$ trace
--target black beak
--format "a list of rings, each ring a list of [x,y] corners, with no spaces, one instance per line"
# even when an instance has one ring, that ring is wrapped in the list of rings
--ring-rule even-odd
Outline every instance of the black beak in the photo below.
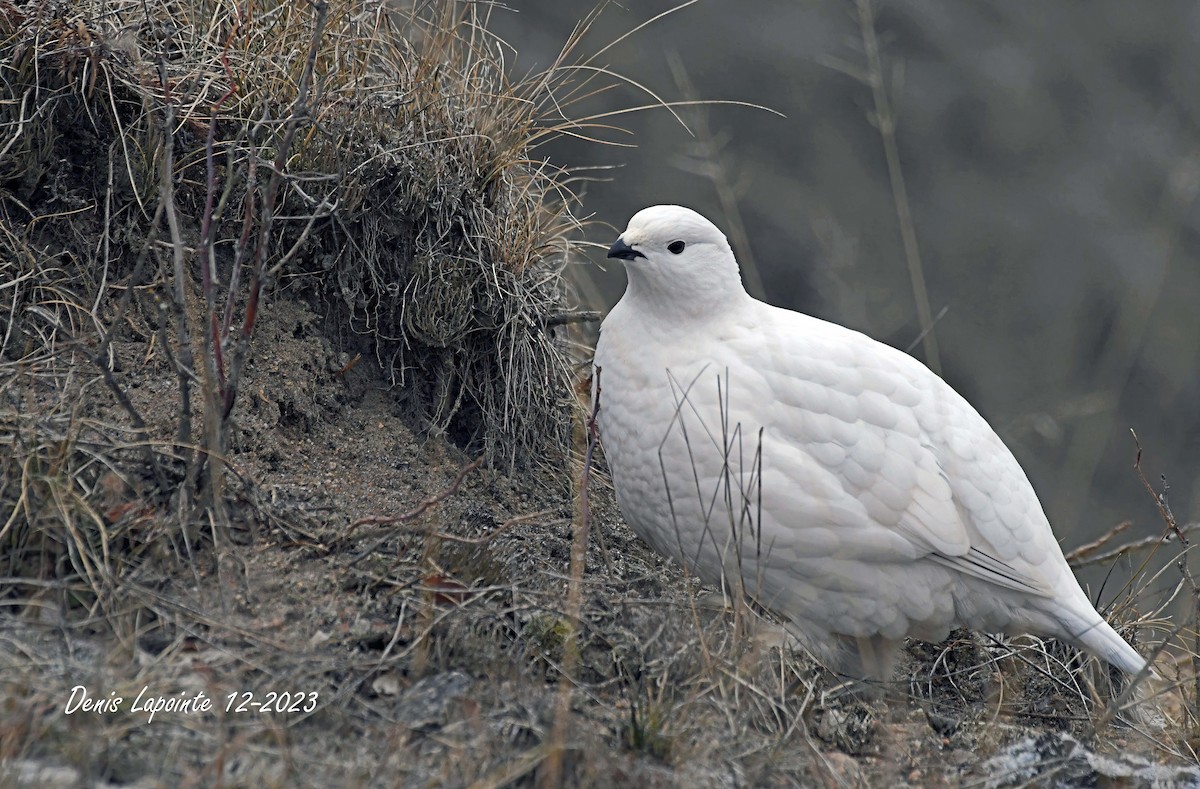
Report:
[[[623,239],[619,237],[610,248],[607,254],[607,258],[618,258],[624,260],[631,260],[645,257],[642,253],[636,250],[626,243]]]

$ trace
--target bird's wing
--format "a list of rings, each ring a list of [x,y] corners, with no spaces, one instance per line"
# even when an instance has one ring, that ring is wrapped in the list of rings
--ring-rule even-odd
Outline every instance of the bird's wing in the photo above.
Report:
[[[783,465],[798,474],[791,482],[798,490],[783,495],[803,504],[790,508],[797,518],[811,517],[813,496],[837,502],[826,509],[843,558],[886,560],[891,550],[895,561],[918,555],[1003,587],[1050,597],[1057,573],[1052,556],[1062,557],[1033,489],[1014,457],[979,414],[944,382],[910,356],[848,329],[780,310],[773,332],[756,331],[753,371],[744,374],[761,378],[757,389],[771,392],[764,427],[778,451],[791,454]],[[902,537],[908,548],[895,551],[895,537]],[[734,358],[747,359],[748,347]]]

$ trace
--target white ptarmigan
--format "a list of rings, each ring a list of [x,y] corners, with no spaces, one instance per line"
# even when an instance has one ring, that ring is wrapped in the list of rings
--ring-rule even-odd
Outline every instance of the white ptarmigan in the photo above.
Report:
[[[829,667],[860,679],[889,679],[894,656],[906,636],[939,642],[957,625],[982,631],[1045,634],[1073,644],[1132,674],[1147,663],[1096,611],[1072,574],[1033,488],[1012,453],[971,405],[915,358],[852,330],[755,300],[743,289],[737,263],[724,234],[690,208],[658,205],[638,212],[607,253],[626,265],[628,289],[604,321],[595,353],[595,378],[600,383],[598,425],[623,517],[656,551],[681,562],[708,583],[740,585],[756,602],[780,615],[794,636]]]

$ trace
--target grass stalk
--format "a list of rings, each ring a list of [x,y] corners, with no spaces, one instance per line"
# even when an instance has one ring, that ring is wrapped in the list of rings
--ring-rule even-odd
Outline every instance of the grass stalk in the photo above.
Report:
[[[908,271],[915,302],[925,363],[937,374],[941,374],[940,357],[934,327],[935,322],[926,285],[922,260],[896,139],[896,120],[886,84],[880,46],[876,35],[874,10],[872,0],[856,0],[861,37],[868,65],[865,77],[871,90],[874,108],[872,120],[881,138]]]

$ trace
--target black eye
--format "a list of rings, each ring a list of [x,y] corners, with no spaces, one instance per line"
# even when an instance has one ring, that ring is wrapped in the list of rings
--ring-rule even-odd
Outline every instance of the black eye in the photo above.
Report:
[[[677,255],[683,252],[685,248],[685,241],[677,240],[670,243],[667,248],[673,254]]]

